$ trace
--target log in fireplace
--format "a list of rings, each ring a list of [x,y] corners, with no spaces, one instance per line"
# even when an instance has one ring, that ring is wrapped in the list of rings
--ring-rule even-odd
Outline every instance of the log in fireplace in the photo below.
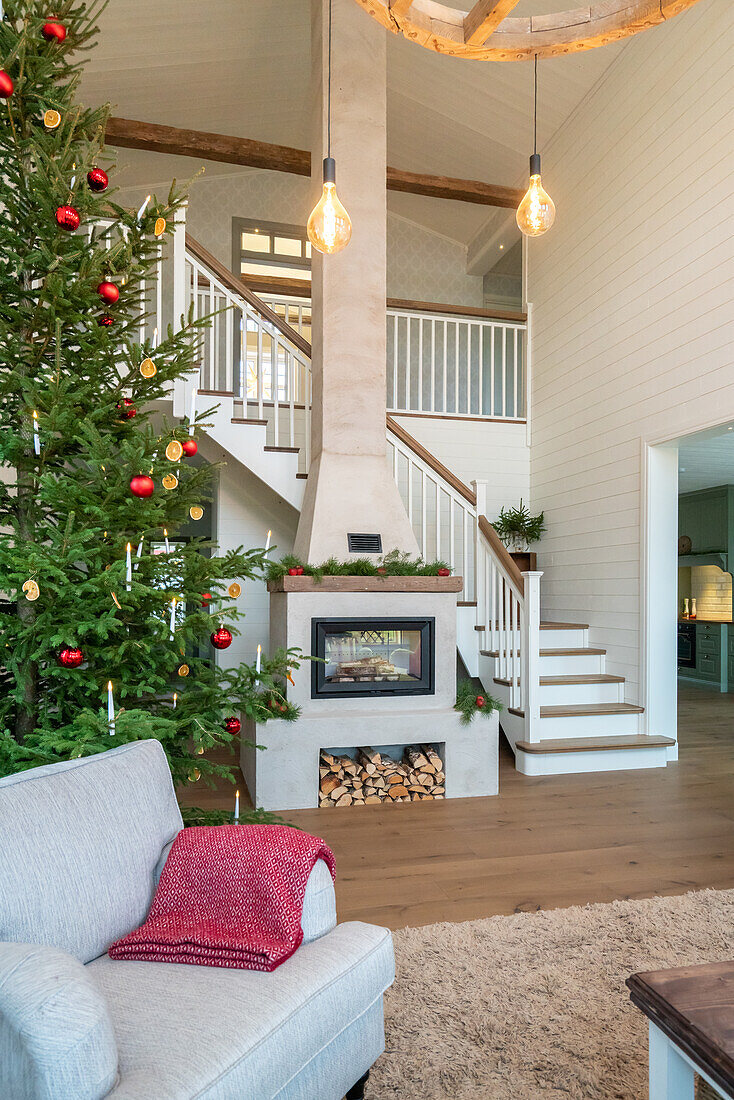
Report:
[[[312,665],[311,698],[335,696],[362,697],[433,694],[435,690],[435,618],[409,618],[361,617],[357,618],[321,618],[312,620],[312,654],[318,658]]]

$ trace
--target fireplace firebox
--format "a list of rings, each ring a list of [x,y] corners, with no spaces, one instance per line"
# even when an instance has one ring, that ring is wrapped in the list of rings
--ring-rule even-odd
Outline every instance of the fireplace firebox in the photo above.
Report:
[[[312,654],[319,659],[312,664],[311,698],[342,696],[359,697],[433,694],[435,666],[435,620],[431,618],[325,618],[312,620]]]

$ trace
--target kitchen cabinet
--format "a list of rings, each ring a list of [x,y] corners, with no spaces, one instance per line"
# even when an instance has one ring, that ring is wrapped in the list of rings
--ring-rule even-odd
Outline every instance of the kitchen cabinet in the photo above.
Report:
[[[734,541],[734,486],[721,486],[679,495],[678,522],[679,536],[688,535],[692,542],[691,554],[702,554],[718,552],[728,553],[730,544]]]
[[[731,624],[724,622],[695,621],[696,640],[695,667],[679,669],[679,674],[682,678],[719,685],[722,691],[734,691],[734,630],[729,629]]]

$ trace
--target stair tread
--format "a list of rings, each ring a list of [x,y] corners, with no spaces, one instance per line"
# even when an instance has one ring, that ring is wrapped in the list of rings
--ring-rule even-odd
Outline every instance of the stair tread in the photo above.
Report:
[[[610,751],[622,749],[634,749],[668,747],[675,745],[674,739],[658,735],[631,735],[627,736],[549,739],[538,742],[517,741],[515,746],[517,750],[532,754],[552,754],[568,752],[595,751]]]
[[[300,449],[301,448],[295,447],[271,446],[264,446],[264,451],[269,452],[280,452],[298,454]]]
[[[300,479],[305,480],[309,477],[307,473],[300,472],[295,474],[296,478],[296,479]]]
[[[583,623],[553,622],[553,621],[542,620],[540,624],[540,630],[584,630],[589,629],[589,624]]]
[[[575,675],[540,677],[539,682],[541,686],[589,685],[595,684],[624,683],[625,677],[608,674]],[[511,680],[495,677],[493,682],[506,686],[511,686]]]
[[[620,715],[644,713],[644,707],[628,703],[596,703],[540,706],[540,718],[575,717],[588,717],[604,715]],[[508,708],[508,712],[524,718],[524,711],[517,708]]]
[[[269,422],[265,419],[245,418],[231,417],[231,423],[238,424],[243,424],[263,426],[267,426]]]

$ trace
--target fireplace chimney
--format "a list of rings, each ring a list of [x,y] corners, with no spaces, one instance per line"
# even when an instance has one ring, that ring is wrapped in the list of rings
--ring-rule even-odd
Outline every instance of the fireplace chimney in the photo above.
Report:
[[[386,35],[352,0],[333,0],[332,59],[331,147],[336,163],[338,193],[353,222],[352,240],[342,252],[325,256],[312,251],[312,341],[313,355],[312,460],[293,552],[315,564],[333,555],[340,559],[377,553],[375,541],[348,540],[348,535],[379,536],[382,553],[397,548],[415,555],[419,548],[386,457]],[[312,80],[315,102],[315,138],[312,148],[313,202],[320,195],[322,164],[327,145],[327,102],[329,0],[312,0]]]

